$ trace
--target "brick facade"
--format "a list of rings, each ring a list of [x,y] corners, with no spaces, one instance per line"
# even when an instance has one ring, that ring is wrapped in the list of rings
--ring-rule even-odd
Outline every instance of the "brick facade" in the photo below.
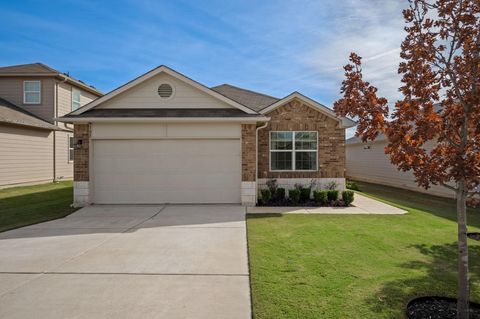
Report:
[[[271,118],[267,127],[259,131],[259,167],[258,178],[344,178],[345,174],[345,129],[340,127],[338,121],[320,112],[298,100],[295,99],[290,102],[277,108],[265,115]],[[269,139],[270,131],[318,131],[318,171],[312,172],[270,172],[269,167]]]
[[[242,181],[255,181],[256,161],[256,124],[242,124],[241,128],[242,134]]]
[[[76,144],[81,140],[81,146],[74,149],[74,181],[89,181],[89,148],[90,128],[90,124],[74,124],[74,143]]]

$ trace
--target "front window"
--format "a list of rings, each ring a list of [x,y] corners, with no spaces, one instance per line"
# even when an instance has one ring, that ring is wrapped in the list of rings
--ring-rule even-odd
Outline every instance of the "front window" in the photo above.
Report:
[[[73,136],[69,136],[68,141],[68,161],[73,161],[74,159],[74,138]]]
[[[41,81],[25,81],[23,82],[24,104],[40,104],[41,102]]]
[[[72,100],[71,107],[72,111],[76,110],[76,109],[80,108],[81,104],[80,106],[81,95],[80,90],[73,88],[72,89]]]
[[[316,131],[270,131],[270,167],[271,171],[313,171],[317,170],[318,136]]]

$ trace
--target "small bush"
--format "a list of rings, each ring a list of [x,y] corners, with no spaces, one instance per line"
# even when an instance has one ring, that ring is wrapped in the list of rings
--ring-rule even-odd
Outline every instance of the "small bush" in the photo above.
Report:
[[[310,200],[311,190],[311,188],[307,187],[302,187],[300,190],[300,201],[302,202],[306,202]]]
[[[337,190],[327,190],[327,198],[329,202],[336,201],[338,198],[339,191]]]
[[[345,204],[345,206],[349,206],[354,200],[354,192],[350,190],[347,190],[342,192],[342,199]]]
[[[275,193],[273,194],[273,198],[274,200],[280,202],[278,201],[283,201],[285,198],[285,188],[277,188]]]
[[[298,204],[300,199],[300,190],[296,189],[293,189],[289,190],[288,195],[289,193],[289,198],[292,202],[294,204]]]
[[[278,184],[276,179],[269,179],[268,181],[267,179],[266,185],[270,191],[271,195],[273,196],[276,192],[278,188]]]
[[[352,181],[347,181],[346,184],[346,188],[352,190],[360,191],[360,189],[357,183]]]
[[[269,189],[262,189],[260,190],[261,194],[261,198],[263,203],[266,204],[271,201],[271,193]]]
[[[322,206],[320,205],[325,205],[327,202],[327,191],[322,190],[318,190],[313,192],[314,200],[316,204]]]

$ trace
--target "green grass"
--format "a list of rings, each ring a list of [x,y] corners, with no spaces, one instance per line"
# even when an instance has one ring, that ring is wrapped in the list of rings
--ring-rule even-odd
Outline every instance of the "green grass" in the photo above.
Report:
[[[63,217],[71,213],[77,209],[70,207],[73,200],[72,181],[53,183],[29,186],[15,187],[0,190],[0,232],[50,220]]]
[[[451,200],[379,185],[358,183],[363,193],[409,211],[406,215],[253,215],[248,216],[247,222],[253,307],[254,318],[404,318],[404,308],[409,299],[423,295],[442,295],[455,297],[457,288],[456,271],[456,223],[455,202]],[[480,244],[470,240],[471,300],[480,302]],[[480,210],[468,212],[470,230],[480,230]]]

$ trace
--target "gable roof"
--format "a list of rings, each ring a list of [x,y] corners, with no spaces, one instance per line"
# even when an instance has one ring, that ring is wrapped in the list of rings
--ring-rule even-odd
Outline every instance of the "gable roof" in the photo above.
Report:
[[[63,129],[48,122],[27,111],[4,99],[0,97],[0,123],[19,125],[48,130],[54,130],[59,131]]]
[[[241,88],[228,84],[223,84],[218,86],[212,87],[211,89],[221,94],[258,112],[262,109],[280,100],[279,98],[273,97],[268,95],[253,91]]]
[[[51,76],[60,78],[89,92],[98,96],[104,95],[93,86],[87,84],[80,80],[74,78],[67,74],[63,73],[48,66],[42,63],[32,63],[30,64],[24,64],[8,66],[0,67],[0,77],[15,76]]]
[[[289,102],[294,99],[298,99],[304,102],[318,110],[320,112],[326,115],[339,121],[342,127],[347,128],[355,126],[357,123],[349,118],[343,117],[338,117],[333,110],[318,102],[296,91],[282,99],[264,108],[259,111],[262,115],[272,111],[277,108]]]
[[[78,115],[89,110],[102,103],[109,100],[118,95],[144,82],[158,74],[163,72],[181,81],[186,83],[215,98],[222,101],[235,108],[239,109],[248,114],[255,114],[259,115],[257,112],[240,103],[205,86],[162,64],[161,66],[157,67],[117,88],[111,91],[105,95],[83,106],[70,114],[74,115]]]

